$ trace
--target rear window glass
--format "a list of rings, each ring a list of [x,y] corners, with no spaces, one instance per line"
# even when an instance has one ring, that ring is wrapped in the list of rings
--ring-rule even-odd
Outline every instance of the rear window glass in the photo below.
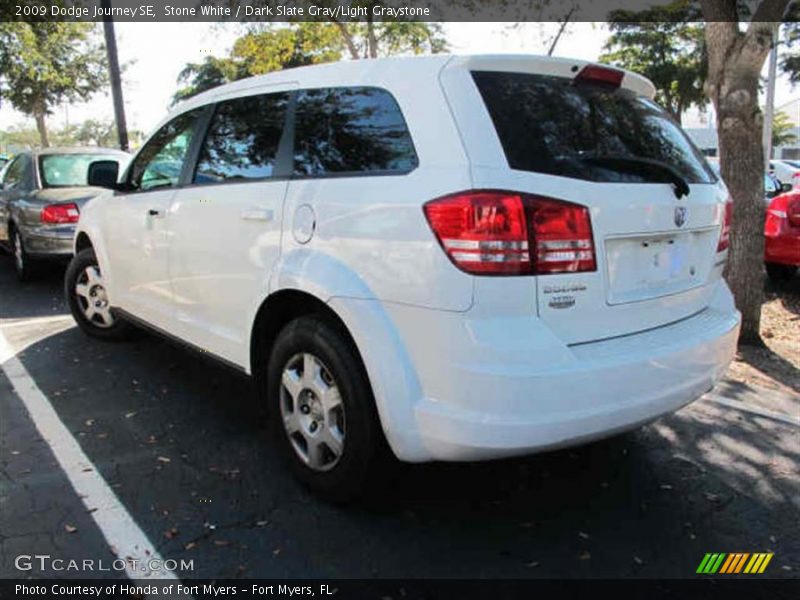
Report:
[[[667,113],[654,102],[629,90],[589,84],[576,84],[569,78],[505,72],[473,72],[473,77],[492,119],[509,164],[512,169],[604,182],[670,182],[676,173],[688,183],[712,183],[715,179],[700,152]]]
[[[106,154],[47,154],[39,156],[40,176],[43,187],[60,187],[87,186],[89,164],[96,161],[107,160],[115,161],[119,164],[120,160],[117,156]]]
[[[392,95],[385,90],[369,87],[345,87],[304,90],[298,93],[296,119],[296,134],[294,154],[294,176],[322,176],[326,175],[371,172],[408,172],[417,166],[417,159],[411,138],[401,111]]]

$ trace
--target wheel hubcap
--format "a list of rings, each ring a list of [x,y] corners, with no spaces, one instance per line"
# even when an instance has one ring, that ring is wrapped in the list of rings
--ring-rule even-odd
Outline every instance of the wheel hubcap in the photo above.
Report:
[[[114,320],[101,274],[96,264],[85,268],[78,278],[75,287],[75,293],[80,308],[86,320],[98,327],[107,328],[113,326]]]
[[[326,471],[332,469],[339,462],[344,448],[345,436],[345,412],[338,386],[327,368],[317,357],[309,353],[300,353],[292,357],[286,364],[282,372],[280,399],[281,415],[286,433],[297,456],[310,468],[317,471]]]

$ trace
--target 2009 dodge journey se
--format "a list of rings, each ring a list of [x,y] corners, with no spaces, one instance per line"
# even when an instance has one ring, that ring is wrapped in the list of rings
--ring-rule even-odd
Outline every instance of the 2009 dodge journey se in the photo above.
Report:
[[[403,461],[468,461],[524,454],[581,443],[627,430],[684,406],[710,389],[733,357],[740,319],[722,275],[727,255],[731,211],[727,191],[677,124],[653,100],[654,86],[639,75],[581,61],[523,56],[434,56],[347,62],[289,70],[224,85],[187,100],[164,120],[118,179],[116,164],[98,160],[90,166],[90,183],[112,188],[82,208],[65,288],[72,311],[85,333],[107,339],[122,337],[134,322],[175,338],[253,375],[291,468],[308,485],[326,496],[343,498],[362,488],[388,450]]]

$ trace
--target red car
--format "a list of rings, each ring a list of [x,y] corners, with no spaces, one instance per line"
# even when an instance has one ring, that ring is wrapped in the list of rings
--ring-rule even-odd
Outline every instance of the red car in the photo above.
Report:
[[[765,227],[765,262],[768,275],[773,281],[786,280],[792,277],[800,265],[800,191],[793,191],[776,196],[771,200],[767,213]]]

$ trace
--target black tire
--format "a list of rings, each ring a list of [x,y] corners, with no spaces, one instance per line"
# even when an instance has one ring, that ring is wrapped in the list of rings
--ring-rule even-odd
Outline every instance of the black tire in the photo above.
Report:
[[[10,249],[14,264],[15,272],[19,281],[24,282],[32,281],[36,276],[38,266],[25,249],[24,240],[16,227],[12,226],[10,229]]]
[[[774,282],[784,282],[791,279],[797,271],[797,267],[796,266],[773,263],[766,263],[766,270],[769,278]]]
[[[97,287],[85,281],[87,269],[93,267],[99,275],[99,266],[93,249],[87,248],[75,255],[70,262],[65,275],[65,294],[72,315],[83,332],[94,338],[110,341],[114,341],[127,338],[131,332],[132,326],[116,314],[109,305],[108,309],[111,320],[109,325],[98,315],[89,318],[85,312],[90,298],[79,295],[77,290],[78,284],[86,285],[97,293]],[[104,289],[100,286],[102,292],[104,297]]]
[[[332,502],[347,502],[365,494],[370,481],[376,481],[386,468],[390,453],[380,425],[370,384],[359,356],[344,332],[320,316],[304,316],[291,321],[278,333],[269,358],[265,381],[269,418],[275,438],[294,475],[317,495]],[[297,449],[298,436],[310,435],[308,428],[296,433],[293,442],[284,423],[281,403],[288,412],[288,405],[297,405],[281,381],[283,373],[298,356],[312,355],[319,360],[321,378],[337,388],[344,409],[341,420],[344,444],[338,458],[328,470],[312,469],[301,457]],[[314,420],[314,412],[297,417]],[[321,420],[320,433],[327,426]],[[317,416],[327,423],[328,417]]]

